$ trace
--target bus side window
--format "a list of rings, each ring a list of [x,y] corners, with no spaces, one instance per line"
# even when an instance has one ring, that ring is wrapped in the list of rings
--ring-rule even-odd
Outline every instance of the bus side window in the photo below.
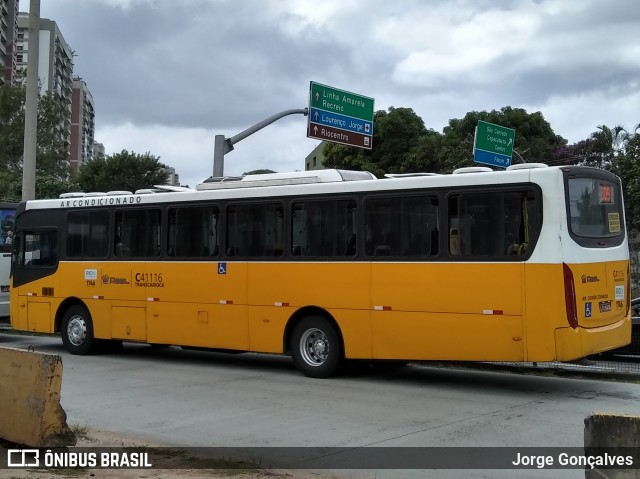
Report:
[[[457,228],[451,228],[449,234],[449,251],[452,256],[460,256],[459,239],[459,232]]]
[[[32,247],[29,257],[25,257],[24,266],[54,266],[58,263],[57,250],[57,232],[54,230],[42,230],[38,231],[29,231],[25,232],[25,236],[30,240]]]
[[[12,255],[12,261],[15,266],[23,266],[22,243],[22,234],[19,234],[14,237]]]

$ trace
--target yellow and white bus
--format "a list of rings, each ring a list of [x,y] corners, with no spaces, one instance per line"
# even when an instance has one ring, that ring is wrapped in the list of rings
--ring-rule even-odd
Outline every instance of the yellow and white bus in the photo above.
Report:
[[[629,344],[631,332],[629,258],[620,179],[607,171],[583,167],[551,167],[531,163],[496,172],[484,167],[465,168],[448,175],[395,175],[380,180],[365,172],[331,170],[255,175],[198,185],[197,190],[171,191],[154,190],[66,195],[59,199],[29,201],[18,206],[13,259],[11,322],[16,330],[58,333],[70,353],[89,354],[101,343],[127,341],[188,347],[291,355],[298,370],[311,377],[331,376],[344,360],[399,361],[440,360],[489,361],[569,361]]]

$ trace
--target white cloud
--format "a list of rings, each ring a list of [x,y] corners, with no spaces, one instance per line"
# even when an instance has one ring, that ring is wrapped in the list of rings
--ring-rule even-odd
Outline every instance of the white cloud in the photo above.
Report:
[[[105,146],[107,155],[126,150],[140,154],[148,152],[159,158],[161,162],[176,169],[182,183],[194,187],[199,182],[213,174],[214,141],[216,134],[222,134],[228,139],[240,131],[219,132],[198,128],[174,128],[163,126],[137,126],[130,123],[105,127],[98,130],[97,137]],[[297,114],[295,119],[284,120],[280,126],[275,124],[252,135],[237,143],[232,151],[225,155],[224,168],[224,175],[234,176],[258,169],[270,169],[281,172],[287,171],[304,170],[304,158],[320,142],[306,138],[306,119]],[[290,141],[294,137],[298,141]]]
[[[546,119],[552,126],[556,132],[568,139],[571,144],[585,139],[601,125],[605,125],[611,127],[621,125],[631,132],[640,122],[640,89],[633,94],[618,98],[608,97],[604,92],[584,95],[551,98],[548,103],[539,107]]]

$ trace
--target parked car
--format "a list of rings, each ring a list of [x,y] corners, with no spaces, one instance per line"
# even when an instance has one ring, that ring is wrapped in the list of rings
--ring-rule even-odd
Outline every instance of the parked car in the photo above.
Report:
[[[632,334],[631,343],[627,346],[610,351],[610,353],[617,354],[627,354],[640,355],[640,297],[632,299],[631,303],[632,319]]]
[[[631,304],[632,316],[636,319],[640,319],[640,297],[637,298],[633,299],[632,298]],[[638,324],[636,321],[634,324]]]

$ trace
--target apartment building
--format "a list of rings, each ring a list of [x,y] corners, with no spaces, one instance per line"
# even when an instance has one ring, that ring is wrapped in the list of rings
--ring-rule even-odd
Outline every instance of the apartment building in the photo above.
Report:
[[[100,159],[104,160],[106,157],[106,150],[104,144],[97,142],[94,141],[93,148],[93,159]]]
[[[13,84],[17,66],[16,41],[18,37],[18,24],[19,0],[0,0],[0,84]]]
[[[317,170],[324,169],[324,157],[323,150],[326,144],[326,141],[321,141],[305,158],[305,171],[313,170]]]
[[[87,161],[93,159],[94,155],[95,110],[93,98],[86,84],[81,78],[75,77],[73,80],[71,110],[70,158],[70,166],[73,173],[77,173],[79,167]]]
[[[73,62],[74,52],[64,38],[56,22],[45,18],[40,18],[38,71],[41,93],[51,92],[64,102],[69,112],[68,119],[59,126],[59,133],[65,142],[69,153],[69,163],[72,172],[77,172],[80,165],[94,157],[95,112],[95,106],[93,98],[87,84],[81,78],[73,76]],[[20,12],[17,21],[18,27],[16,65],[18,71],[24,71],[27,67],[29,44],[29,14]]]
[[[66,102],[70,109],[72,90],[73,76],[73,52],[65,40],[56,23],[48,19],[41,18],[39,36],[39,56],[38,73],[42,92],[50,91]],[[29,17],[27,13],[20,12],[18,18],[17,59],[17,70],[23,70],[27,68],[29,45]]]
[[[169,185],[176,186],[180,186],[180,182],[179,175],[176,173],[175,168],[166,166],[163,170],[169,174],[166,184]]]

